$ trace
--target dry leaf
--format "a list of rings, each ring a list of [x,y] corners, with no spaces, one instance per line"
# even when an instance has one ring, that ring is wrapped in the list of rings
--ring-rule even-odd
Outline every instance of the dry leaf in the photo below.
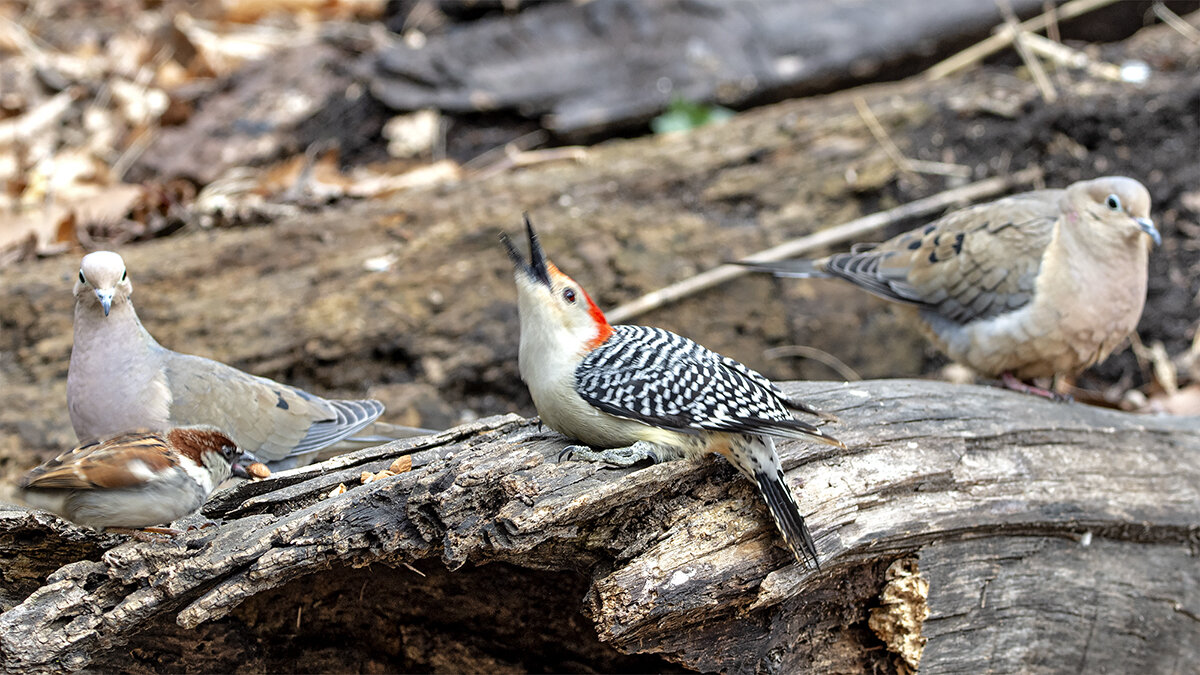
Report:
[[[458,182],[462,177],[462,168],[453,160],[443,160],[395,175],[383,174],[370,169],[362,169],[352,172],[353,181],[346,193],[354,197],[380,197],[411,188]]]

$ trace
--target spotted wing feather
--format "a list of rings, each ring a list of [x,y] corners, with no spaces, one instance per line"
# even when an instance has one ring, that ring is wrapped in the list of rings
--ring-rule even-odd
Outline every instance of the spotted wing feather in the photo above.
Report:
[[[1032,300],[1043,255],[1061,215],[1061,190],[1048,190],[1027,193],[956,211],[922,228],[907,232],[872,248],[837,254],[815,263],[818,270],[849,281],[885,299],[915,305],[959,324],[994,317],[1024,306]]]
[[[169,420],[174,426],[209,424],[226,431],[240,447],[261,461],[276,461],[315,452],[364,428],[382,414],[384,405],[376,400],[328,400],[299,389],[240,371],[224,364],[197,356],[171,353],[166,360],[168,377],[173,396]]]
[[[765,377],[688,339],[662,329],[634,326],[617,326],[609,339],[585,357],[576,370],[576,389],[585,400],[604,412],[655,426],[688,433],[712,431],[770,435],[793,438],[811,437],[834,444],[840,444],[813,425],[794,419],[783,396]]]

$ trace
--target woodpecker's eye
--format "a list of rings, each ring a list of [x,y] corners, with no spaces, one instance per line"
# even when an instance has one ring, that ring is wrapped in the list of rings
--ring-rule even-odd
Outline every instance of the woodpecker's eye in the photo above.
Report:
[[[87,282],[82,271],[83,270],[80,270],[78,278],[79,278],[79,282],[82,283],[86,284]]]
[[[574,304],[576,301],[576,294],[573,288],[567,288],[562,291],[562,296],[565,301],[570,304]]]
[[[1110,194],[1106,200],[1106,205],[1111,209],[1115,211],[1121,211],[1121,203],[1119,198],[1114,194]]]

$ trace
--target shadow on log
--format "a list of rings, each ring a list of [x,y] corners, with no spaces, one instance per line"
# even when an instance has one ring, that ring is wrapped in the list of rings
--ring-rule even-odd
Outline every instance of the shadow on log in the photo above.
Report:
[[[909,671],[926,641],[921,672],[1181,671],[1200,660],[1200,437],[1197,419],[1140,417],[1076,404],[1063,405],[989,388],[897,380],[850,383],[794,383],[783,387],[842,418],[836,433],[851,449],[783,442],[779,450],[822,557],[821,572],[794,565],[753,487],[722,460],[622,469],[554,460],[566,439],[514,415],[490,418],[433,436],[372,448],[219,493],[204,510],[221,525],[194,530],[172,541],[144,543],[76,528],[45,514],[17,509],[0,511],[0,669],[6,672],[59,671],[90,667],[131,671],[233,670],[640,671],[679,668],[734,672]],[[403,454],[413,457],[412,471],[360,485],[361,472],[382,470]]]

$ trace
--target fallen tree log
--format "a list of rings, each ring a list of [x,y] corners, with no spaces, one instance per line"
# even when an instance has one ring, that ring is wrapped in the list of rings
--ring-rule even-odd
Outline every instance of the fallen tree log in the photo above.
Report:
[[[1058,404],[994,389],[909,380],[794,383],[785,387],[842,419],[835,429],[849,450],[789,442],[779,450],[824,562],[819,572],[793,565],[753,487],[721,460],[620,469],[555,459],[566,439],[514,415],[492,417],[433,436],[372,448],[218,493],[204,510],[221,525],[196,529],[171,541],[140,542],[77,528],[38,511],[0,510],[0,671],[67,671],[87,666],[127,671],[268,669],[411,670],[660,670],[671,667],[739,672],[909,671],[920,660],[923,673],[1053,671],[1103,666],[1112,672],[1181,670],[1200,659],[1200,423],[1194,418],[1143,417],[1075,404]],[[379,471],[407,454],[413,470],[361,485],[361,473]]]

